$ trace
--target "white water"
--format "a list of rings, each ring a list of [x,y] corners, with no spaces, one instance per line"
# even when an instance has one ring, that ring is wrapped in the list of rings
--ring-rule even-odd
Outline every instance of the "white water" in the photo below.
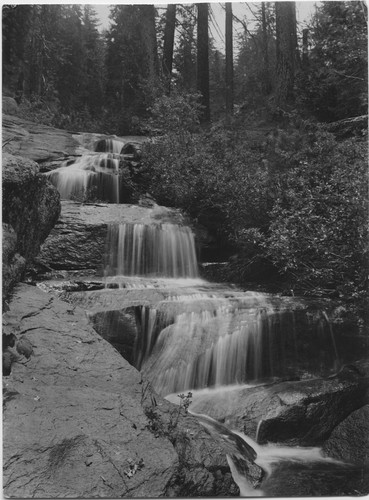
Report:
[[[187,290],[193,290],[193,294],[195,294],[195,288],[208,284],[205,281],[199,278],[162,278],[158,277],[152,278],[146,278],[138,276],[133,276],[117,275],[115,276],[105,276],[104,280],[107,287],[111,285],[116,285],[117,288],[128,289],[169,289],[173,288],[178,289],[184,288]],[[177,295],[173,295],[173,297],[178,297]],[[171,300],[168,296],[167,300]]]
[[[264,496],[263,486],[271,475],[276,464],[281,464],[281,462],[289,463],[309,464],[334,464],[345,467],[343,462],[331,458],[325,457],[322,453],[321,448],[315,447],[286,446],[277,444],[272,444],[260,445],[251,438],[243,433],[235,430],[231,430],[210,417],[206,415],[196,413],[192,411],[190,406],[189,413],[198,418],[199,422],[211,433],[222,436],[222,438],[226,444],[225,448],[230,451],[233,456],[237,457],[242,456],[242,448],[234,437],[237,436],[250,448],[255,452],[254,462],[258,465],[266,472],[260,488],[253,488],[249,483],[247,479],[242,472],[240,472],[230,454],[227,454],[227,460],[230,467],[233,478],[240,489],[240,497],[249,497]],[[178,404],[178,396],[176,401],[173,394],[167,398],[172,402]]]
[[[75,199],[78,201],[82,201],[86,195],[90,194],[93,198],[114,203],[120,203],[120,196],[119,165],[122,158],[121,152],[124,142],[112,139],[102,139],[95,144],[95,150],[100,152],[88,152],[79,158],[71,165],[64,164],[59,168],[45,174],[58,190],[62,199]],[[89,190],[94,192],[89,194]]]
[[[297,338],[295,312],[275,308],[266,295],[259,294],[243,297],[225,298],[221,293],[208,295],[202,293],[178,296],[174,301],[171,297],[160,304],[164,311],[172,310],[173,320],[162,325],[156,324],[156,339],[149,352],[150,356],[145,362],[142,369],[151,380],[156,391],[165,396],[172,392],[249,383],[265,379],[269,380],[289,375],[295,376],[303,362],[311,376],[320,374],[322,360],[326,360],[323,370],[333,369],[335,365],[335,353],[329,331],[321,330],[321,322],[300,324],[309,331],[316,329],[321,343],[327,351],[327,355],[320,347],[320,356],[324,353],[325,358],[310,359],[309,350],[306,354],[305,340]],[[164,305],[170,302],[177,307],[170,309]]]
[[[89,188],[96,188],[97,196],[100,192],[101,197],[115,203],[119,203],[119,159],[113,153],[91,153],[82,156],[73,164],[69,166],[64,166],[49,172],[45,174],[58,190],[62,199],[81,198],[85,195]]]
[[[194,236],[191,230],[187,227],[170,224],[153,225],[137,224],[110,225],[108,229],[107,245],[108,251],[105,269],[106,276],[113,275],[177,278],[197,278],[198,272]]]
[[[119,140],[113,139],[109,138],[111,139],[103,139],[96,142],[94,146],[94,150],[97,151],[105,152],[109,152],[117,154],[121,154],[122,149],[125,143]]]

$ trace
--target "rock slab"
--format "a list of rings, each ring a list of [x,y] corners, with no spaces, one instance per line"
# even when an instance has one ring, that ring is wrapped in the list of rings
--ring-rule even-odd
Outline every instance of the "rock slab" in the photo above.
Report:
[[[21,156],[39,162],[73,155],[80,146],[79,142],[67,131],[32,122],[13,115],[14,109],[11,116],[9,106],[4,110],[10,114],[4,114],[2,124],[3,140],[4,146],[3,151],[15,155]]]
[[[3,476],[4,492],[7,497],[34,497],[43,498],[74,497],[83,498],[154,497],[170,495],[197,496],[234,496],[238,494],[221,448],[199,425],[193,417],[180,415],[177,420],[177,408],[146,391],[146,386],[139,373],[112,347],[91,328],[83,311],[28,285],[22,284],[15,289],[8,311],[3,315],[4,329],[19,342],[31,347],[24,355],[10,345],[6,348],[13,358],[10,376],[4,377]],[[155,433],[143,403],[148,399],[161,422],[178,420],[178,425],[168,433]]]
[[[97,204],[84,204],[67,200],[61,202],[61,215],[55,227],[43,245],[38,260],[42,263],[55,270],[75,270],[90,269],[102,274],[104,256],[106,249],[106,240],[109,225],[128,223],[157,224],[164,222],[181,223],[183,218],[179,211],[158,206],[151,208],[146,208],[135,205],[121,204],[117,205],[101,203]]]

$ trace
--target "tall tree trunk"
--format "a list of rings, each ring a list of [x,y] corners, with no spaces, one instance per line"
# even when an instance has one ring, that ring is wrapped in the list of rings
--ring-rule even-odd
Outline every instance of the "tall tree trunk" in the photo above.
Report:
[[[203,109],[200,119],[202,123],[210,122],[210,102],[209,79],[209,46],[208,23],[208,3],[202,3],[197,5],[198,12],[197,31],[197,90],[201,93]]]
[[[294,98],[293,92],[297,46],[296,19],[295,2],[283,1],[275,2],[276,20],[276,44],[277,66],[276,105],[282,107],[286,104],[292,103]]]
[[[262,90],[264,95],[269,95],[271,91],[271,86],[269,66],[268,40],[268,28],[267,24],[266,13],[265,2],[261,3],[262,27],[262,45],[263,59],[262,82]]]
[[[159,62],[157,49],[157,45],[155,21],[155,5],[139,5],[142,17],[141,31],[143,44],[144,43],[146,55],[146,66],[143,70],[148,81],[154,83],[159,75]]]
[[[302,44],[302,65],[303,71],[307,69],[309,65],[308,52],[308,43],[309,31],[307,28],[303,29]]]
[[[174,36],[175,32],[176,6],[176,4],[168,4],[166,14],[166,18],[164,34],[163,56],[162,65],[163,74],[166,80],[168,94],[170,91],[170,84],[172,71],[173,59]]]
[[[233,26],[232,3],[226,3],[226,15],[225,38],[226,62],[226,73],[225,77],[226,89],[226,111],[227,115],[232,115],[234,106],[234,86],[233,63]]]

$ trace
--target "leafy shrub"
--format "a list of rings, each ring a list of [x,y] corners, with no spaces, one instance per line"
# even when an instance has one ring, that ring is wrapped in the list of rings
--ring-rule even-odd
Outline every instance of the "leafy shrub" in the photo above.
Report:
[[[236,241],[238,232],[245,228],[267,226],[269,200],[268,189],[270,181],[268,166],[264,159],[265,155],[261,148],[252,148],[242,140],[238,139],[237,132],[220,127],[215,127],[208,133],[193,133],[196,123],[198,108],[196,99],[175,96],[174,100],[178,105],[171,108],[169,132],[144,146],[141,173],[145,190],[149,191],[160,204],[179,207],[183,209],[218,235],[226,235],[229,240]],[[154,104],[154,114],[153,125],[164,126],[162,121],[169,110],[167,97]],[[159,117],[157,122],[154,117]]]
[[[311,147],[306,147],[295,159],[298,163],[282,175],[280,181],[283,187],[283,194],[279,196],[271,211],[271,221],[269,234],[264,244],[266,254],[282,271],[288,274],[296,285],[315,294],[336,293],[340,297],[353,301],[363,300],[366,293],[368,254],[367,211],[368,205],[367,178],[367,159],[366,144],[350,139],[338,144],[331,135],[322,133],[320,139]]]
[[[153,130],[158,131],[162,133],[175,134],[179,136],[197,131],[199,123],[199,114],[201,109],[200,100],[200,94],[196,93],[185,93],[174,90],[170,95],[161,95],[155,99],[150,109],[152,117],[149,122]]]

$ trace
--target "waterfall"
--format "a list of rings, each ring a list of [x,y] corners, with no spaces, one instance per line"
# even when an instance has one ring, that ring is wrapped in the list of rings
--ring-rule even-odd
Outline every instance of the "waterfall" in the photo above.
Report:
[[[193,233],[188,227],[171,224],[152,225],[136,224],[121,224],[119,225],[111,225],[108,229],[105,275],[110,276],[122,275],[127,276],[155,276],[171,278],[193,278],[198,276],[196,253]]]
[[[168,321],[155,325],[155,336],[150,330],[141,334],[151,340],[144,343],[151,346],[142,355],[143,362],[142,369],[151,380],[156,390],[163,395],[181,391],[248,383],[285,377],[329,375],[337,368],[337,351],[332,339],[329,327],[324,328],[321,318],[310,317],[303,311],[278,310],[268,301],[267,296],[258,294],[255,298],[260,303],[255,307],[255,302],[235,305],[232,301],[222,299],[214,300],[214,310],[204,310],[200,312],[188,311],[178,314],[172,322]],[[295,333],[298,325],[299,336]],[[182,302],[188,308],[187,301]]]
[[[81,156],[74,164],[67,166],[63,166],[46,174],[50,180],[58,190],[62,199],[82,198],[91,191],[95,198],[115,203],[119,203],[119,156],[109,153],[96,153]]]
[[[109,152],[119,154],[121,154],[124,144],[122,141],[110,138],[108,139],[102,139],[98,141],[94,144],[94,151],[97,152]]]
[[[58,190],[62,199],[74,199],[81,201],[87,198],[114,203],[118,203],[122,202],[120,194],[120,187],[119,168],[122,157],[121,153],[124,143],[121,141],[113,139],[101,139],[94,144],[94,152],[88,152],[77,159],[74,163],[66,162],[59,168],[45,174]]]

